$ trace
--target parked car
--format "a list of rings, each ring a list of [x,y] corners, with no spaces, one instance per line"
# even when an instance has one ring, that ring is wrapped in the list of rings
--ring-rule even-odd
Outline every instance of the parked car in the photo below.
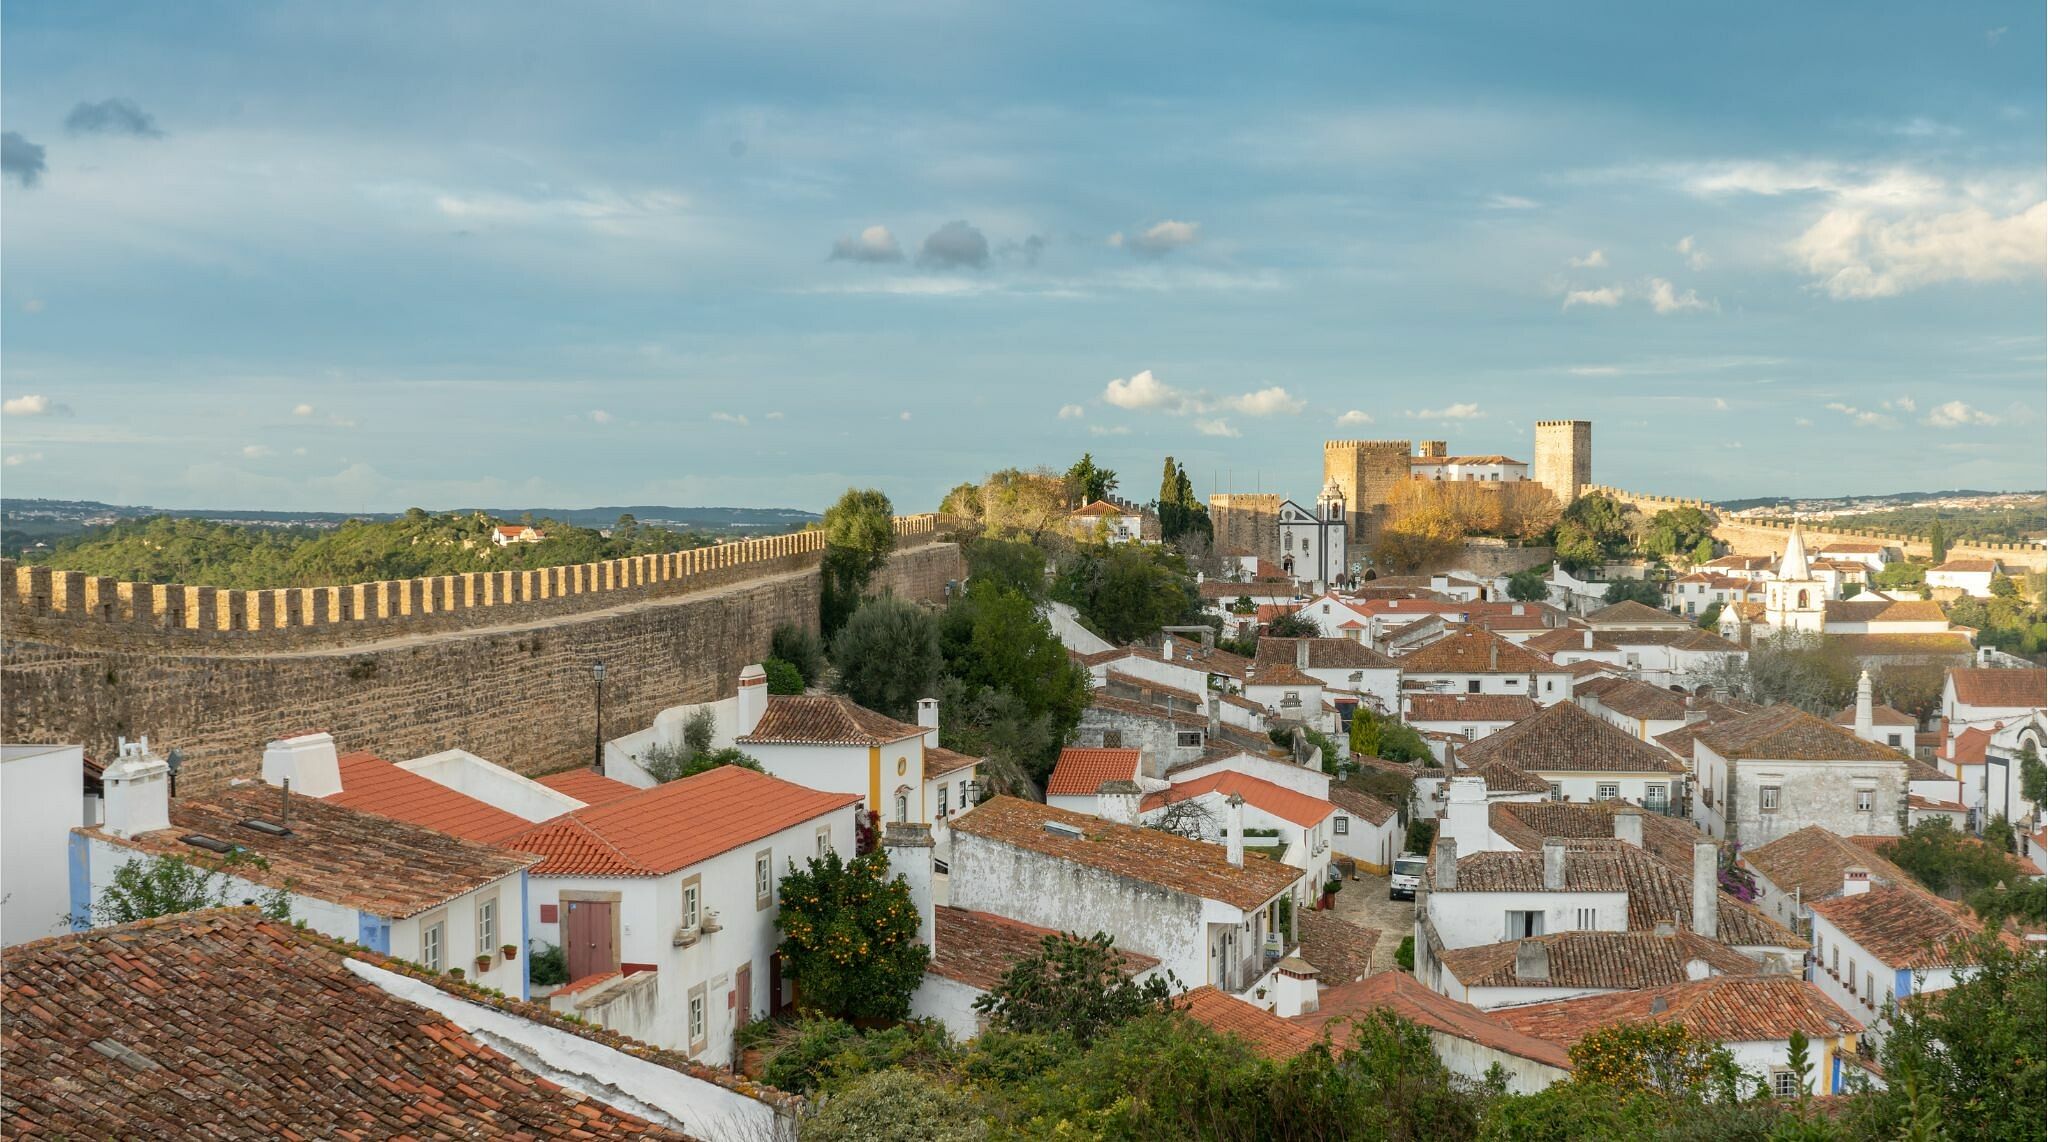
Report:
[[[1390,879],[1389,894],[1390,899],[1404,899],[1413,900],[1426,872],[1426,857],[1417,854],[1403,853],[1395,859]]]

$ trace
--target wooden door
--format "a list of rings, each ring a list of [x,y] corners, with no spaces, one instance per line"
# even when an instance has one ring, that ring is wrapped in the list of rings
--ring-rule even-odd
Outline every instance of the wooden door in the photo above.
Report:
[[[564,924],[567,970],[571,981],[616,969],[618,965],[613,923],[614,904],[610,902],[590,901],[565,901],[566,919]]]
[[[752,965],[750,961],[737,969],[734,976],[735,996],[735,1007],[734,1024],[736,1029],[746,1026],[750,1022],[752,1014],[751,1007],[751,975]]]

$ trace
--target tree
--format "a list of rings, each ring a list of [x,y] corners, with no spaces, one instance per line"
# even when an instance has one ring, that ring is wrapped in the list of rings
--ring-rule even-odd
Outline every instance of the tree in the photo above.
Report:
[[[1853,700],[1860,667],[1854,655],[1837,643],[1831,644],[1817,632],[1782,631],[1753,640],[1747,662],[1732,656],[1722,660],[1718,666],[1689,675],[1685,684],[1692,689],[1705,685],[1760,704],[1793,704],[1810,712],[1829,716]]]
[[[1991,595],[1995,598],[2009,599],[2017,597],[2020,593],[2020,588],[2013,578],[2006,575],[1997,575],[1991,581],[1989,590]]]
[[[833,850],[798,869],[793,863],[781,881],[778,919],[785,975],[796,982],[800,1009],[847,1019],[902,1019],[908,1015],[910,995],[921,981],[930,950],[918,941],[920,918],[909,887],[901,877],[889,878],[887,857],[879,851],[845,860]]]
[[[1183,466],[1177,464],[1172,456],[1165,457],[1160,493],[1155,510],[1161,520],[1161,539],[1170,543],[1189,533],[1196,533],[1206,538],[1212,535],[1212,525],[1205,507],[1196,496]]]
[[[2030,739],[2023,743],[2019,757],[2022,797],[2037,807],[2048,806],[2048,764],[2044,764],[2035,745]]]
[[[989,1136],[988,1126],[977,1114],[972,1096],[917,1071],[892,1068],[868,1073],[820,1101],[815,1113],[803,1122],[801,1136],[804,1142],[979,1142]]]
[[[823,675],[825,664],[825,653],[822,641],[814,632],[792,623],[785,623],[776,627],[771,635],[770,656],[789,663],[796,668],[806,686],[817,683]]]
[[[1924,585],[1927,568],[1925,564],[1903,561],[1887,562],[1872,578],[1873,585],[1881,589],[1916,587]]]
[[[1663,610],[1664,602],[1663,595],[1656,584],[1648,580],[1632,579],[1617,579],[1609,584],[1604,595],[1605,602],[1609,604],[1632,601]]]
[[[1083,457],[1067,470],[1066,477],[1074,501],[1078,507],[1105,498],[1118,486],[1117,473],[1112,470],[1098,467],[1092,459],[1092,454],[1084,452]]]
[[[1645,527],[1642,548],[1646,554],[1662,558],[1692,555],[1703,542],[1711,553],[1712,520],[1701,508],[1689,507],[1661,510],[1650,516]]]
[[[165,855],[127,860],[117,867],[110,883],[90,907],[90,920],[100,925],[113,925],[237,903],[257,906],[269,918],[281,920],[290,919],[290,888],[252,889],[237,871],[267,871],[268,863],[259,856],[238,851],[211,865],[191,862],[180,856]]]
[[[1597,1084],[1625,1094],[1637,1093],[1729,1099],[1737,1096],[1740,1073],[1728,1051],[1718,1043],[1695,1036],[1679,1023],[1620,1023],[1592,1031],[1570,1047],[1568,1053],[1573,1064],[1573,1083]]]
[[[1267,623],[1264,630],[1266,636],[1277,638],[1313,638],[1322,636],[1322,630],[1314,620],[1300,611],[1292,611],[1277,616]]]
[[[1692,564],[1699,565],[1712,561],[1715,557],[1715,550],[1713,541],[1710,536],[1701,539],[1695,547],[1691,555]]]
[[[1511,600],[1526,602],[1547,602],[1550,596],[1547,566],[1536,565],[1514,573],[1508,577],[1508,592]]]
[[[1147,822],[1147,827],[1190,839],[1203,840],[1221,835],[1214,813],[1197,797],[1176,797],[1169,793],[1166,802],[1157,817]]]
[[[893,506],[885,494],[873,489],[849,489],[824,515],[825,548],[821,559],[821,627],[829,634],[838,631],[853,613],[876,572],[885,566],[895,545]]]
[[[923,608],[903,600],[882,597],[857,611],[833,640],[831,656],[838,669],[835,688],[859,704],[900,720],[913,719],[918,699],[936,695],[942,661],[937,618]]]
[[[768,657],[761,664],[766,675],[768,692],[772,695],[792,695],[804,693],[805,683],[802,674],[794,664],[778,658]]]
[[[1034,784],[1043,780],[1088,703],[1089,679],[1086,670],[1074,662],[1030,598],[995,581],[973,581],[946,611],[940,623],[940,648],[948,679],[940,694],[942,739],[963,752],[988,757],[1010,771],[998,783],[1015,788],[1019,778]]]
[[[1431,766],[1438,763],[1420,734],[1394,717],[1380,715],[1361,707],[1353,713],[1350,731],[1350,752],[1355,757],[1367,757],[1407,763],[1416,762]]]
[[[1035,602],[1044,598],[1048,589],[1045,553],[1034,544],[982,538],[969,543],[964,550],[970,583],[991,584],[1014,591]]]
[[[1125,960],[1108,935],[1100,932],[1087,938],[1071,933],[1045,936],[1039,952],[1016,962],[996,985],[974,1001],[975,1010],[987,1016],[992,1026],[1012,1031],[1032,1033],[1063,1032],[1085,1046],[1105,1030],[1145,1014],[1169,1009],[1174,991],[1171,973],[1133,983]]]
[[[1074,606],[1085,624],[1106,639],[1119,645],[1157,632],[1163,627],[1201,621],[1199,593],[1181,558],[1169,551],[1137,544],[1123,544],[1112,547],[1093,546],[1076,552],[1063,563],[1051,597]]]
[[[1058,528],[1070,510],[1068,486],[1064,476],[1042,468],[1029,471],[1012,468],[993,472],[983,484],[979,495],[984,536],[1001,539],[1036,539]]]
[[[2012,856],[1985,841],[1956,830],[1945,816],[1930,816],[1909,829],[1901,837],[1880,847],[1880,853],[1916,878],[1930,891],[1955,899],[2001,884],[2018,884],[2026,875]]]
[[[1717,630],[1719,620],[1725,608],[1724,604],[1718,601],[1710,603],[1702,610],[1696,624],[1702,629],[1710,631]]]
[[[1928,538],[1931,556],[1930,563],[1936,567],[1946,562],[1949,548],[1949,535],[1938,515],[1930,526]]]

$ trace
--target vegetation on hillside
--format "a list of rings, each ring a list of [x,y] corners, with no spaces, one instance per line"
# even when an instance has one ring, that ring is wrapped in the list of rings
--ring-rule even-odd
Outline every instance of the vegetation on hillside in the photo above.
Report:
[[[1825,523],[1828,528],[1877,531],[1896,535],[1927,536],[1932,535],[1937,521],[1949,542],[2017,542],[2042,539],[2044,502],[2037,500],[2033,502],[1974,508],[1908,507],[1870,513],[1834,516]]]

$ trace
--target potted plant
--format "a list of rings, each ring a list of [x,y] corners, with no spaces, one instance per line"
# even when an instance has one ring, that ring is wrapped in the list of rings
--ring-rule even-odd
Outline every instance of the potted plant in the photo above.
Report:
[[[447,975],[454,980],[461,981],[465,976],[464,970],[458,967],[448,969]]]
[[[1341,880],[1333,878],[1324,885],[1322,901],[1324,909],[1333,908],[1335,896],[1342,886]]]
[[[476,974],[480,977],[489,970],[492,963],[492,957],[487,953],[480,954],[475,958],[476,970]]]
[[[515,959],[517,954],[518,948],[517,944],[507,944],[502,946],[500,950],[505,961],[511,961]]]

